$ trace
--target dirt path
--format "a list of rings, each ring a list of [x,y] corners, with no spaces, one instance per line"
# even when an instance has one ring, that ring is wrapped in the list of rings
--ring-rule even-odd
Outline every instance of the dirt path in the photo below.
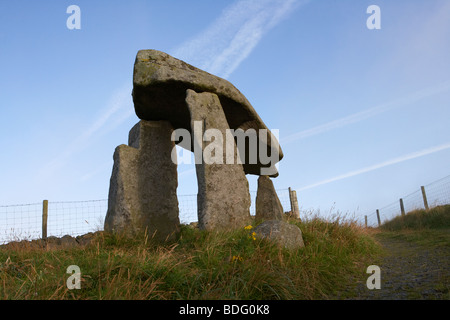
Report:
[[[377,239],[381,244],[385,250],[385,254],[377,264],[380,268],[381,272],[381,289],[375,289],[369,290],[366,285],[366,281],[370,274],[367,274],[366,279],[358,285],[357,291],[358,295],[357,299],[407,300],[414,299],[441,299],[448,300],[450,296],[450,250],[446,247],[434,247],[428,248],[408,241],[396,239],[377,237]]]

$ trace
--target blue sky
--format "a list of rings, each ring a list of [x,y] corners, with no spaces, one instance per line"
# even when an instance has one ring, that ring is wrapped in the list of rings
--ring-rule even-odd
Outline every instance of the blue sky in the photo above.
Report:
[[[127,142],[128,132],[139,120],[135,115],[131,97],[133,63],[139,49],[158,49],[229,80],[246,96],[269,128],[279,130],[281,143],[285,156],[279,165],[280,176],[273,181],[277,189],[295,188],[302,208],[326,211],[332,206],[337,210],[362,216],[450,173],[450,2],[445,0],[353,1],[298,0],[174,1],[23,1],[0,1],[0,142],[2,149],[0,159],[0,205],[35,202],[104,199],[108,197],[114,147]],[[179,165],[179,194],[195,194],[197,190],[194,165]],[[68,30],[66,8],[73,3],[81,8],[81,30]],[[381,30],[369,30],[366,25],[368,5],[377,4],[381,10]],[[248,176],[251,190],[256,190],[257,176]]]

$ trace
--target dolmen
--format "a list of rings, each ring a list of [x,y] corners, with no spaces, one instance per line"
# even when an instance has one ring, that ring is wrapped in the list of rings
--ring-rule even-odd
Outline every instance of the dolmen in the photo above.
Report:
[[[176,145],[194,153],[198,186],[197,204],[199,228],[205,230],[235,229],[246,226],[250,221],[250,207],[251,201],[246,173],[260,176],[257,205],[257,215],[262,219],[278,219],[283,211],[270,179],[278,176],[277,164],[284,156],[276,137],[267,127],[244,95],[228,81],[197,68],[158,50],[141,50],[137,54],[134,66],[132,95],[136,114],[140,120],[130,131],[127,145],[119,145],[114,152],[114,163],[110,182],[108,206],[104,227],[106,231],[134,234],[144,233],[161,242],[175,240],[180,232],[179,210],[176,190],[178,185]]]

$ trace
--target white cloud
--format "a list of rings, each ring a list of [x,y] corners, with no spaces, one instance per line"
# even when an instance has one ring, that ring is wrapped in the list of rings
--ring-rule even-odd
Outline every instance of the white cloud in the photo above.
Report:
[[[448,149],[450,149],[450,143],[446,143],[441,145],[429,148],[419,151],[408,154],[385,161],[374,165],[356,170],[331,178],[324,180],[318,182],[301,188],[297,191],[302,191],[310,189],[333,182],[348,178],[379,169],[385,167],[406,161],[425,156],[434,153]]]
[[[282,21],[301,4],[308,2],[303,0],[240,0],[225,9],[219,18],[214,21],[208,28],[194,38],[189,40],[173,51],[172,55],[204,70],[224,78],[227,78],[250,54],[266,33]]]

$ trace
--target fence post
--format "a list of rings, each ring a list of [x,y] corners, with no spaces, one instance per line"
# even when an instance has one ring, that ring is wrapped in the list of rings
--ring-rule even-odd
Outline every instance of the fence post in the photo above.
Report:
[[[368,224],[367,226],[367,215],[365,215],[365,226],[367,229]]]
[[[421,188],[424,204],[426,210],[429,210],[429,208],[426,194],[425,189],[424,185],[423,187],[422,185]]]
[[[47,240],[47,228],[48,210],[48,200],[44,200],[43,202],[43,206],[42,223],[42,238],[43,240]]]
[[[296,218],[298,219],[300,218],[298,202],[296,192],[295,190],[291,190],[290,186],[289,188],[289,196],[291,208],[292,215]]]
[[[405,211],[404,207],[403,200],[404,199],[400,198],[400,204],[401,212],[402,216],[405,216]]]
[[[378,224],[379,228],[381,226],[381,222],[379,210],[377,208],[376,212],[377,216]]]

